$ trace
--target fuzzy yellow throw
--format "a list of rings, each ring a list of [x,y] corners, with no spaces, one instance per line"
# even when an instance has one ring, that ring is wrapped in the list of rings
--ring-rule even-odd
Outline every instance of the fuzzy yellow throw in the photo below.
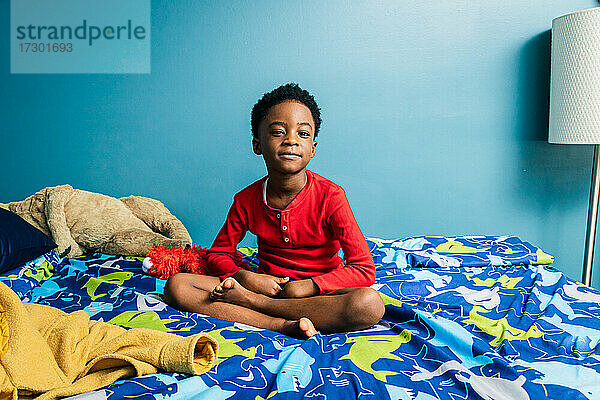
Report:
[[[218,343],[206,334],[183,337],[164,332],[140,328],[128,330],[107,323],[90,320],[86,311],[78,311],[68,314],[56,308],[32,303],[22,303],[12,290],[0,281],[0,400],[23,398],[53,399],[82,393],[100,388],[120,379],[155,373],[162,371],[201,374],[211,369],[217,357]]]

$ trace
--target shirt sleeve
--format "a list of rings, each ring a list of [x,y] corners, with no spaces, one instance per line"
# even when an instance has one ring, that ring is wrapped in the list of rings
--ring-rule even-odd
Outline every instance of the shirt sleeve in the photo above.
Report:
[[[235,254],[237,246],[244,237],[248,229],[247,217],[242,208],[240,202],[239,195],[235,195],[233,203],[229,210],[226,221],[217,235],[211,247],[208,251],[208,260],[207,258],[208,270],[212,276],[216,276],[223,279],[236,273],[241,269],[234,261],[233,255]]]
[[[373,284],[375,280],[375,265],[364,236],[357,223],[343,189],[338,189],[332,195],[329,202],[328,213],[329,223],[336,239],[340,242],[346,261],[345,265],[327,273],[311,278],[319,288],[321,294],[334,290],[351,287],[367,287]]]

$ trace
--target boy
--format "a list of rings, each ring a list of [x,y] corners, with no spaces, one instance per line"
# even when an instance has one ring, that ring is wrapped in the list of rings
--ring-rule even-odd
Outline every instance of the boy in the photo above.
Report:
[[[253,153],[263,156],[268,175],[236,194],[226,220],[209,251],[208,268],[214,276],[208,276],[180,273],[170,277],[165,286],[165,300],[176,308],[276,331],[296,338],[309,338],[319,330],[327,333],[364,329],[378,322],[384,314],[384,305],[378,293],[369,287],[375,280],[375,267],[364,237],[357,224],[342,188],[330,181],[306,169],[317,147],[316,139],[321,122],[320,111],[312,95],[295,84],[286,84],[263,96],[252,109]],[[233,260],[232,255],[248,230],[257,236],[258,246],[259,274],[240,268]],[[338,254],[341,245],[346,258],[345,266]]]

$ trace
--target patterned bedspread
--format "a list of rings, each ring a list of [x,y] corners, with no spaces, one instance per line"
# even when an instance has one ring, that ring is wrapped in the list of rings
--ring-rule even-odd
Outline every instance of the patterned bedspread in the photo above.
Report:
[[[52,252],[1,277],[23,300],[56,306],[67,312],[84,309],[94,318],[129,328],[144,327],[185,335],[206,331],[220,342],[219,359],[216,366],[205,375],[158,374],[117,382],[99,391],[83,395],[87,399],[228,399],[410,399],[600,399],[600,292],[576,283],[548,265],[552,258],[534,246],[513,237],[417,237],[398,241],[370,239],[369,243],[378,269],[376,287],[386,304],[386,313],[381,323],[366,331],[329,335],[318,334],[305,342],[276,333],[170,308],[160,300],[165,282],[142,274],[140,259],[96,254],[74,259],[60,259]],[[241,249],[249,262],[255,262],[253,249]]]

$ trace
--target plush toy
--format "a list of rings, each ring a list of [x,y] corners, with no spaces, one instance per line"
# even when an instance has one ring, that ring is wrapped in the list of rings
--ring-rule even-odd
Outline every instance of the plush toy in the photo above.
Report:
[[[154,244],[148,253],[147,257],[144,259],[142,269],[147,274],[161,279],[165,279],[174,274],[180,272],[192,273],[206,275],[210,275],[207,263],[208,250],[198,246],[193,247],[187,246],[185,248],[177,247],[166,248],[158,244]],[[248,270],[248,265],[243,260],[243,256],[236,251],[232,256],[233,261],[239,266]]]
[[[53,239],[58,246],[57,250],[59,254],[74,257],[89,252],[98,252],[115,255],[146,256],[150,247],[155,243],[166,247],[191,245],[192,240],[184,225],[158,200],[137,196],[132,196],[118,199],[101,194],[75,189],[68,185],[45,188],[24,200],[0,205],[18,215]]]

